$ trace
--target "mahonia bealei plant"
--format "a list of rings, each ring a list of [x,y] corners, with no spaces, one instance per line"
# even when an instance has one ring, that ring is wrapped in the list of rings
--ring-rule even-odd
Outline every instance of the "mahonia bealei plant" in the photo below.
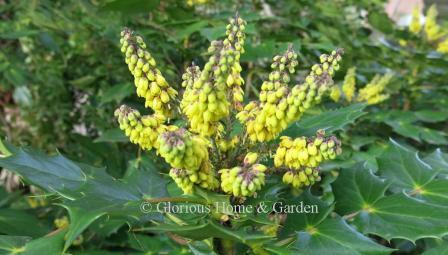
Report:
[[[363,102],[369,105],[377,104],[382,102],[389,98],[390,95],[385,91],[387,86],[393,78],[393,73],[387,73],[383,75],[375,75],[371,81],[365,86],[357,91],[356,90],[356,68],[350,68],[346,73],[344,81],[342,85],[342,89],[337,86],[333,86],[331,90],[330,96],[332,100],[336,102],[340,101],[342,95],[344,95],[344,99],[349,103],[353,101],[358,102]]]
[[[436,50],[441,53],[446,54],[448,53],[448,31],[444,30],[437,22],[438,11],[435,4],[429,7],[427,11],[424,19],[423,19],[418,6],[413,10],[412,14],[412,18],[408,28],[410,32],[418,36],[422,36],[427,42],[434,45]],[[423,27],[421,21],[424,20]]]
[[[265,183],[268,173],[275,174],[285,171],[283,181],[297,188],[311,185],[320,180],[319,165],[322,161],[333,159],[341,152],[340,142],[333,136],[327,138],[322,130],[315,137],[309,138],[304,137],[298,138],[282,137],[279,148],[257,145],[274,139],[293,122],[298,120],[307,109],[320,102],[323,96],[333,85],[332,77],[339,66],[343,52],[341,48],[320,56],[320,63],[313,66],[303,83],[289,87],[298,64],[297,55],[290,46],[284,54],[275,56],[271,65],[272,70],[268,77],[262,84],[259,99],[243,106],[244,93],[242,87],[244,83],[241,73],[240,57],[244,52],[246,22],[236,14],[226,28],[226,37],[222,40],[212,41],[208,50],[209,58],[202,69],[194,64],[186,68],[181,85],[183,89],[182,98],[178,99],[178,93],[167,81],[162,74],[142,38],[127,28],[121,33],[121,49],[135,82],[137,95],[145,99],[145,106],[154,112],[149,115],[143,115],[138,111],[122,104],[115,112],[120,127],[134,144],[138,144],[144,151],[153,149],[172,167],[168,174],[185,194],[191,194],[198,187],[239,197],[255,196]],[[274,167],[261,163],[261,159],[273,154],[276,149]],[[240,121],[244,128],[240,134],[231,133],[236,121]],[[186,121],[186,126],[175,126],[173,121],[182,117]]]

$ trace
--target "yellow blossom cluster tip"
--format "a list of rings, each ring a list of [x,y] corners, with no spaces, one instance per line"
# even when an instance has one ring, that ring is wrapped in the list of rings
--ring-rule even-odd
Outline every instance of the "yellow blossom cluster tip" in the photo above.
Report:
[[[426,15],[423,30],[421,23],[421,16],[418,6],[413,10],[411,22],[409,26],[409,31],[417,35],[422,33],[424,37],[427,41],[436,45],[436,50],[442,54],[448,53],[448,33],[437,23],[437,19],[438,13],[436,5],[434,4],[429,7],[426,13]]]
[[[265,172],[268,168],[264,165],[257,163],[258,158],[258,154],[250,152],[246,155],[244,159],[243,166],[239,166],[228,169],[222,169],[218,171],[221,175],[221,187],[223,191],[234,196],[249,197],[254,196],[259,189],[265,184]]]
[[[443,38],[444,34],[442,30],[442,27],[437,24],[437,19],[438,13],[436,5],[431,5],[426,14],[425,24],[424,28],[426,36],[429,42],[430,41],[434,41],[439,40],[442,36]]]
[[[446,38],[446,39],[440,42],[437,47],[437,51],[444,54],[448,54],[448,38]]]
[[[188,6],[203,5],[208,3],[210,1],[208,0],[186,0],[186,2]]]
[[[413,10],[412,13],[411,22],[409,26],[409,30],[413,33],[416,34],[420,33],[420,32],[422,28],[421,21],[421,16],[420,9],[417,5]]]
[[[383,75],[376,75],[365,87],[360,89],[356,93],[356,68],[350,68],[347,72],[342,87],[342,91],[344,95],[347,102],[351,102],[353,101],[360,102],[364,102],[370,105],[377,104],[389,98],[389,94],[384,93],[385,88],[390,82],[394,75],[390,73]],[[334,102],[339,102],[341,94],[341,90],[335,85],[332,89],[330,96]]]
[[[222,129],[222,125],[218,122],[223,118],[229,115],[232,103],[236,107],[241,104],[243,97],[243,92],[241,88],[243,81],[240,75],[241,69],[239,62],[240,56],[244,51],[243,46],[245,37],[244,33],[246,22],[237,16],[232,19],[227,27],[227,38],[223,41],[213,41],[208,50],[211,55],[208,61],[197,77],[191,71],[191,74],[187,74],[184,80],[186,84],[192,83],[192,86],[186,86],[186,90],[182,100],[182,110],[188,118],[192,130],[205,137],[208,137],[215,134]]]
[[[351,102],[353,99],[355,93],[356,87],[356,68],[354,67],[349,69],[348,69],[347,73],[344,79],[344,82],[342,86],[342,90],[344,93],[345,97],[348,102]]]
[[[274,157],[274,165],[279,168],[285,167],[287,170],[283,177],[283,181],[288,184],[292,184],[295,188],[311,185],[315,182],[320,180],[318,169],[320,163],[325,160],[334,159],[337,155],[341,153],[341,149],[340,142],[333,136],[325,137],[325,132],[322,130],[318,130],[316,136],[311,138],[301,137],[294,139],[286,136],[282,137],[278,148]]]
[[[171,130],[178,129],[174,126],[167,126],[163,124],[166,118],[162,115],[157,113],[152,115],[141,116],[140,112],[125,105],[123,105],[115,111],[115,116],[118,120],[120,129],[125,131],[125,135],[129,137],[131,142],[139,145],[143,149],[149,150],[153,148],[158,149],[158,141],[157,141],[159,134]]]
[[[121,50],[125,55],[125,61],[128,65],[128,67],[134,77],[134,82],[137,89],[137,95],[141,97],[145,98],[145,107],[150,107],[156,112],[164,115],[169,116],[172,110],[173,106],[172,107],[173,100],[177,93],[173,88],[171,88],[161,73],[156,67],[156,61],[146,49],[147,47],[142,37],[136,35],[129,29],[125,28],[121,33],[121,37],[120,41],[121,45]]]
[[[251,141],[257,141],[262,142],[272,140],[291,123],[299,119],[302,114],[314,104],[320,102],[323,95],[333,84],[332,77],[335,71],[339,69],[339,64],[343,50],[339,49],[332,52],[330,55],[324,54],[320,57],[321,63],[313,65],[310,73],[306,78],[304,84],[296,85],[291,90],[288,86],[290,79],[290,75],[295,72],[295,68],[298,64],[297,59],[297,55],[290,47],[283,55],[275,56],[271,67],[273,69],[269,76],[269,80],[262,83],[262,90],[260,94],[259,101],[250,102],[236,117],[245,125],[247,133]]]
[[[380,76],[381,75],[376,75],[365,87],[359,90],[358,95],[356,99],[359,102],[368,102],[366,103],[370,105],[374,104],[377,104],[389,98],[389,94],[387,94],[383,93],[385,88],[389,83],[391,80],[393,76],[391,73],[390,73]]]
[[[191,193],[193,184],[197,184],[204,188],[213,189],[217,187],[218,183],[210,162],[209,163],[208,146],[206,140],[198,136],[194,135],[182,128],[175,131],[169,131],[164,133],[159,136],[158,140],[160,147],[158,151],[163,158],[173,167],[170,172],[170,175],[183,190],[186,193]]]

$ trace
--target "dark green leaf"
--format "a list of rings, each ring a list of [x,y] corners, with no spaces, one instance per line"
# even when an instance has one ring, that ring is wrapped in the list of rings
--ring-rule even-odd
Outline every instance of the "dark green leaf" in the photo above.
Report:
[[[116,129],[110,129],[103,132],[99,137],[94,140],[94,142],[125,142],[129,140],[126,136],[123,131],[118,128],[114,128]]]
[[[302,118],[287,129],[283,133],[283,135],[294,136],[310,136],[315,135],[316,131],[320,129],[323,129],[329,133],[332,133],[336,131],[341,130],[347,125],[352,123],[366,113],[362,111],[366,106],[363,104],[352,104],[352,105],[334,110],[325,111],[317,115],[313,116],[306,116]]]

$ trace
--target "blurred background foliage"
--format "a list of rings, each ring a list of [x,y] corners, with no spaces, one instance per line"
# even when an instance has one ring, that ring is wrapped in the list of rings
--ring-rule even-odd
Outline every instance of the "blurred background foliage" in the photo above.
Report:
[[[242,57],[247,101],[257,95],[263,79],[267,76],[272,56],[285,50],[291,42],[299,54],[300,66],[297,81],[301,80],[320,54],[338,47],[346,49],[343,64],[335,79],[341,87],[347,68],[356,67],[357,86],[368,83],[377,74],[393,73],[393,77],[385,89],[390,98],[379,104],[368,106],[368,114],[356,116],[359,120],[342,134],[344,141],[351,149],[345,150],[345,158],[361,158],[374,166],[372,158],[388,137],[403,141],[424,152],[430,152],[438,147],[447,145],[448,117],[448,55],[437,52],[435,46],[403,27],[398,27],[384,12],[385,1],[379,0],[254,0],[250,1],[210,0],[163,1],[153,0],[26,0],[14,1],[0,0],[0,135],[9,139],[12,143],[28,145],[51,152],[58,149],[75,160],[106,167],[111,176],[122,177],[129,169],[129,161],[141,156],[136,147],[123,142],[128,141],[117,128],[112,112],[123,102],[144,111],[134,92],[133,81],[119,50],[119,34],[124,25],[130,27],[144,37],[159,66],[173,87],[180,90],[181,74],[192,61],[202,66],[204,62],[203,54],[210,42],[223,34],[228,18],[237,12],[248,21],[246,51]],[[144,235],[129,235],[126,239],[127,245],[134,247],[139,243],[179,255],[183,248],[174,245],[176,239],[164,237],[156,241]],[[324,104],[311,110],[311,115],[350,105],[348,101],[333,102],[328,98]],[[421,246],[431,245],[431,241],[422,240],[418,247],[405,242],[393,246],[411,254],[418,254]],[[122,236],[112,236],[101,244],[106,246],[114,242],[125,242]],[[20,208],[31,206],[17,195],[8,199],[17,201]],[[59,217],[62,209],[53,210],[54,218]],[[447,20],[439,19],[440,24],[446,28]],[[288,130],[300,136],[300,129]]]

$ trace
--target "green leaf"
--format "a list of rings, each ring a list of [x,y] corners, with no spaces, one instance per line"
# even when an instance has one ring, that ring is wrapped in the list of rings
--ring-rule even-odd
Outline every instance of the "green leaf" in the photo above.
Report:
[[[345,126],[352,123],[357,119],[365,114],[363,110],[366,106],[363,104],[352,104],[352,105],[334,110],[325,111],[317,115],[311,116],[303,116],[300,120],[293,124],[287,129],[283,133],[283,135],[294,136],[310,136],[315,135],[316,131],[320,129],[323,129],[329,133],[344,129]]]
[[[381,198],[389,186],[389,184],[373,175],[370,170],[363,168],[359,163],[352,168],[348,169],[342,169],[337,179],[333,184],[334,188],[333,192],[336,197],[336,209],[338,213],[345,215],[359,211],[360,209],[368,207],[369,204],[373,204],[380,198]]]
[[[123,131],[118,128],[113,128],[115,129],[110,129],[105,131],[101,133],[100,137],[97,138],[93,141],[96,142],[126,142],[130,140],[126,137],[126,136]]]
[[[448,154],[444,153],[439,149],[436,149],[435,151],[425,157],[423,160],[427,163],[436,171],[447,173],[448,173]]]
[[[131,14],[145,12],[149,12],[154,11],[159,4],[160,0],[114,0],[116,1],[108,2],[102,9],[102,10],[111,11],[119,11],[125,14]]]
[[[31,237],[23,236],[12,236],[0,235],[0,253],[1,255],[5,254],[13,254],[17,253],[17,251],[21,250],[24,245],[32,239]]]
[[[218,254],[214,252],[213,247],[211,240],[206,240],[208,241],[198,241],[190,242],[189,241],[188,246],[194,255],[216,255]]]
[[[434,238],[445,236],[448,232],[448,207],[440,206],[417,199],[401,192],[387,196],[383,196],[387,185],[374,176],[367,169],[357,168],[343,170],[336,181],[332,185],[336,200],[336,211],[340,213],[345,214],[347,218],[352,218],[354,223],[360,231],[366,234],[374,234],[386,239],[399,238],[414,241],[421,238],[428,237]]]
[[[414,191],[415,195],[416,196],[432,203],[444,206],[448,205],[448,180],[444,179],[435,179],[428,183],[424,186],[419,189]]]
[[[188,26],[184,27],[183,27],[177,31],[173,37],[174,40],[177,41],[184,39],[188,37],[192,34],[196,32],[201,30],[203,28],[208,25],[208,22],[203,20],[198,20],[200,21],[195,22]]]
[[[406,148],[392,139],[388,149],[377,159],[379,170],[382,176],[393,182],[393,185],[410,190],[417,189],[431,181],[438,173],[429,165],[422,160],[420,158],[417,152],[412,151]]]
[[[0,209],[0,233],[4,234],[13,235],[24,235],[32,237],[38,237],[47,234],[50,230],[48,227],[40,222],[35,215],[26,212],[22,210],[12,209]]]
[[[62,204],[68,211],[70,215],[70,222],[64,251],[76,237],[93,222],[103,215],[126,217],[130,220],[137,220],[141,218],[150,219],[161,219],[161,214],[145,214],[139,209],[144,197],[151,198],[167,195],[165,187],[166,182],[158,173],[151,161],[147,159],[135,161],[133,166],[136,170],[131,172],[126,178],[120,181],[115,179],[106,173],[105,169],[92,167],[84,164],[74,163],[61,155],[50,157],[38,152],[27,150],[17,149],[10,145],[8,149],[13,153],[10,157],[0,158],[0,165],[17,172],[21,174],[33,184],[51,192],[56,192],[62,196],[71,198]],[[29,222],[24,225],[33,225]]]
[[[413,112],[407,111],[392,110],[390,111],[383,111],[371,115],[370,119],[375,122],[382,122],[392,127],[393,131],[405,137],[407,137],[419,142],[424,141],[433,144],[448,144],[448,140],[444,132],[423,126],[420,122],[437,122],[442,121],[446,118],[446,114],[440,112],[428,111]]]
[[[386,34],[392,34],[394,30],[392,25],[393,23],[389,18],[384,12],[374,11],[373,11],[369,13],[368,18],[369,23],[375,28],[382,32]]]
[[[291,231],[304,230],[310,226],[315,226],[319,224],[326,219],[333,209],[333,205],[324,202],[310,193],[310,190],[305,190],[303,194],[298,197],[286,200],[286,202],[281,206],[301,206],[301,208],[305,208],[305,206],[314,207],[313,210],[309,209],[310,213],[304,212],[300,215],[294,214],[289,214],[284,225],[284,231]]]
[[[293,232],[297,238],[294,246],[300,254],[386,254],[390,253],[390,249],[377,244],[368,238],[359,233],[346,224],[344,220],[340,218],[331,219],[329,216],[333,209],[333,205],[326,203],[314,196],[308,190],[298,197],[288,200],[283,205],[301,205],[303,209],[306,205],[315,207],[318,209],[299,215],[289,214],[283,228],[286,233]]]
[[[61,191],[61,192],[67,189],[72,190],[77,188],[86,181],[86,177],[80,167],[60,154],[53,156],[48,156],[36,151],[29,149],[13,149],[17,152],[8,157],[0,158],[0,166],[6,168],[19,174],[32,183],[51,192],[55,190]]]
[[[358,232],[350,226],[341,218],[338,217],[334,219],[327,219],[316,226],[312,226],[308,227],[307,231],[301,231],[297,232],[297,240],[295,244],[295,247],[300,254],[310,255],[333,254],[356,255],[366,255],[370,254],[374,255],[383,254],[389,254],[393,251],[391,249],[380,245]]]
[[[448,254],[448,242],[444,241],[446,242],[441,243],[439,246],[429,249],[422,253],[422,255],[439,255]]]
[[[234,230],[223,226],[218,224],[211,220],[207,220],[205,223],[194,225],[183,225],[183,226],[171,224],[164,224],[154,227],[145,228],[145,230],[151,231],[162,232],[171,232],[187,238],[190,238],[194,240],[202,240],[213,237],[226,239],[241,242],[245,244],[254,243],[261,243],[268,240],[272,239],[272,236],[268,235],[247,232],[242,230]]]
[[[97,219],[106,214],[106,211],[97,210],[89,211],[82,209],[84,208],[65,206],[69,213],[71,223],[70,223],[65,239],[64,251],[66,251],[73,241],[93,222]]]
[[[101,104],[112,102],[120,103],[123,99],[130,95],[134,93],[134,87],[132,83],[121,83],[123,84],[118,84],[110,87],[106,90],[103,93],[100,100]]]
[[[20,255],[34,255],[38,254],[53,255],[61,255],[63,251],[64,237],[67,231],[60,231],[44,237],[33,240],[29,242],[23,247],[24,251],[20,253]]]

